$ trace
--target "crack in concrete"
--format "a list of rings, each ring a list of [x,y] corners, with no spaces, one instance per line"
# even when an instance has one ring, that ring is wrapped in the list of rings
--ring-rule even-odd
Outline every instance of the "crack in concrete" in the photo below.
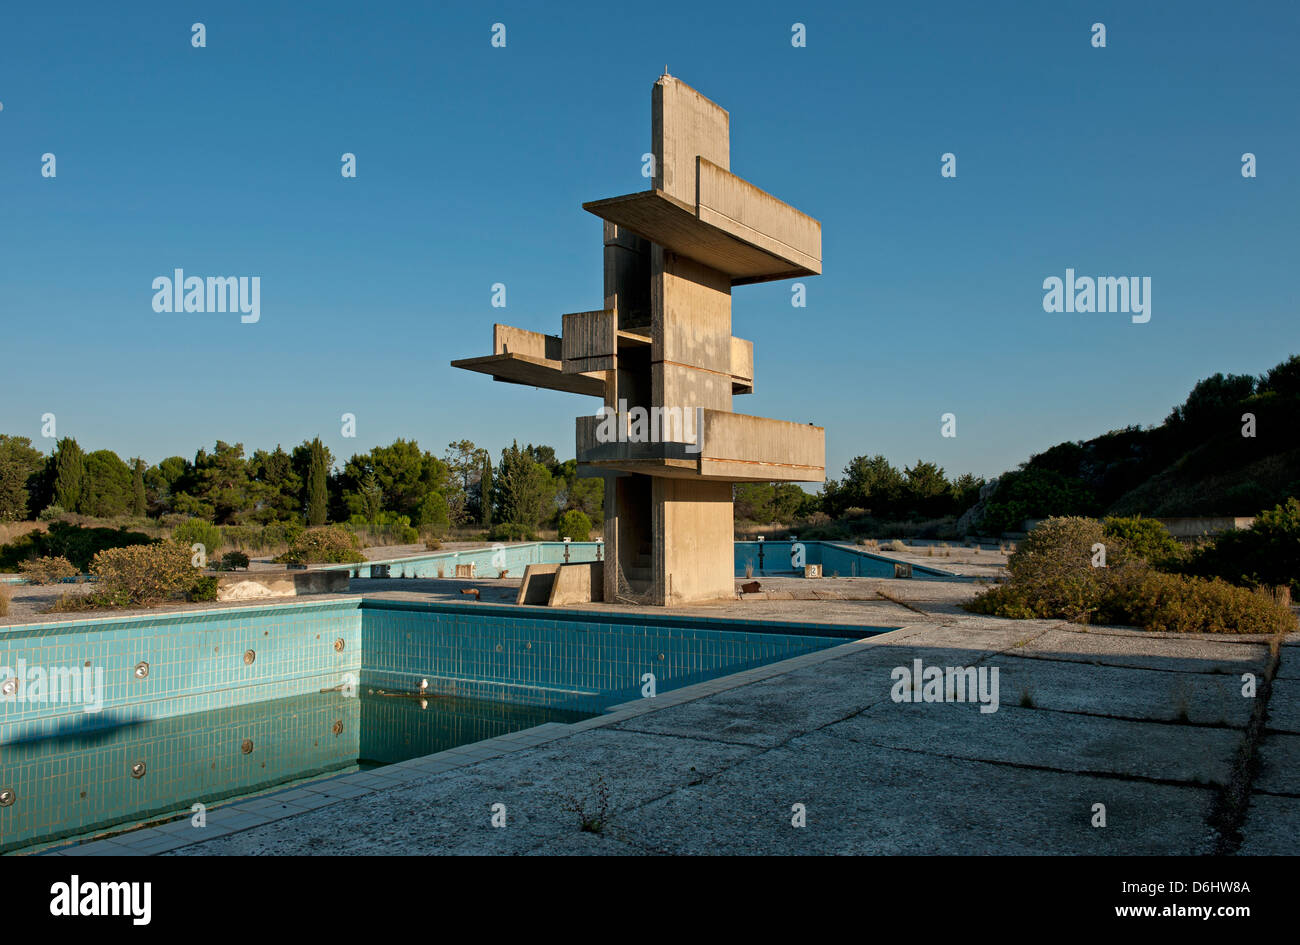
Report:
[[[1269,658],[1256,694],[1256,702],[1233,764],[1232,774],[1227,784],[1223,786],[1207,820],[1208,825],[1217,832],[1215,855],[1225,856],[1234,855],[1245,840],[1242,832],[1248,812],[1251,790],[1259,772],[1259,746],[1264,737],[1267,726],[1268,703],[1272,693],[1272,683],[1281,664],[1282,633],[1270,639]]]

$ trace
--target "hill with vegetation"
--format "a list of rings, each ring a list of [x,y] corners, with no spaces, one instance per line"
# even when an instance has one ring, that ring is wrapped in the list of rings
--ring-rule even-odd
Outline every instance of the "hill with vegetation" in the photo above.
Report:
[[[1197,383],[1183,404],[1177,406],[1161,424],[1147,428],[1132,426],[1083,441],[1061,443],[1029,459],[1016,470],[999,477],[978,504],[963,516],[965,523],[988,535],[1016,528],[1020,521],[1057,515],[1178,517],[1183,516],[1251,516],[1300,494],[1300,356],[1293,355],[1259,377],[1218,373]]]

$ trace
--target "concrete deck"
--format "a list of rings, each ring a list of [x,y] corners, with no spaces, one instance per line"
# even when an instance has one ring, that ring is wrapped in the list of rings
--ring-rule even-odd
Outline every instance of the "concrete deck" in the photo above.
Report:
[[[1017,622],[955,615],[930,620],[903,610],[921,621],[889,634],[636,702],[575,725],[551,724],[367,773],[340,776],[213,809],[202,830],[185,820],[57,851],[62,854],[563,854],[730,853],[1109,854],[1300,853],[1300,635],[1284,644],[1266,727],[1251,735],[1256,700],[1241,696],[1241,673],[1264,678],[1271,659],[1266,640],[1242,637],[1193,638],[1038,621]],[[918,658],[926,665],[998,667],[1001,707],[985,714],[973,703],[893,703],[891,671]],[[1245,741],[1258,748],[1258,773],[1248,785],[1249,808],[1220,835],[1220,809]],[[813,606],[795,603],[806,619],[878,623],[878,603],[829,600]],[[609,790],[608,825],[599,833],[581,831],[575,806],[593,815],[599,807],[599,778]],[[719,604],[720,610],[779,607],[769,602]],[[807,826],[792,827],[792,805],[806,805]],[[492,827],[492,805],[505,804],[506,827]],[[1091,826],[1095,804],[1105,804],[1106,827]]]

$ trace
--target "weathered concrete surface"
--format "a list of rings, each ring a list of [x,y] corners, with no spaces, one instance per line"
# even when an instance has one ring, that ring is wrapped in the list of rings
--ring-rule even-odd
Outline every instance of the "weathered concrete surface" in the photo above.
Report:
[[[1256,791],[1277,794],[1288,794],[1300,798],[1300,735],[1269,733],[1264,739],[1259,749],[1259,773],[1253,786]]]
[[[1245,728],[1254,707],[1253,699],[1242,697],[1239,676],[1177,672],[1149,673],[1127,667],[1101,666],[1003,655],[995,664],[999,666],[1003,703],[1017,705],[1026,697],[1035,708],[1162,722],[1185,721],[1198,724]]]
[[[1271,696],[1268,707],[1267,727],[1269,731],[1284,732],[1300,735],[1300,679],[1282,676],[1280,665],[1278,676],[1273,683]],[[1294,654],[1293,659],[1300,663],[1300,652],[1290,650],[1287,655]]]
[[[886,701],[836,727],[835,733],[850,740],[897,750],[1071,772],[1112,775],[1193,784],[1226,783],[1233,751],[1240,741],[1240,732],[1224,729],[1187,727],[1171,738],[1166,726],[1003,705],[998,711],[984,714],[974,705],[941,703],[897,705]]]
[[[560,563],[540,563],[527,565],[514,602],[520,605],[545,605],[549,602],[554,585],[556,575],[561,567]]]
[[[826,653],[819,660],[717,682],[672,704],[635,703],[605,718],[548,730],[548,740],[493,757],[468,750],[466,766],[447,771],[436,758],[412,763],[406,783],[375,777],[384,789],[176,850],[187,855],[265,853],[735,853],[1204,854],[1219,841],[1207,818],[1242,740],[1242,709],[1229,699],[1235,679],[1221,670],[1262,665],[1264,646],[1214,638],[1170,638],[973,618],[963,625],[917,625]],[[925,665],[998,666],[1002,689],[999,711],[981,714],[975,704],[893,703],[891,670],[919,658]],[[1298,799],[1255,793],[1241,852],[1295,852]],[[1270,734],[1262,747],[1266,773],[1256,789],[1290,790],[1300,736]],[[601,777],[609,788],[609,825],[600,835],[581,832],[573,805],[594,814]],[[493,803],[507,805],[507,828],[489,826]],[[1018,705],[1020,684],[1033,685],[1033,708]],[[795,804],[806,805],[807,827],[791,826]],[[1105,804],[1106,827],[1091,826],[1095,804]]]
[[[603,598],[603,562],[587,562],[560,565],[555,573],[546,603],[552,607],[564,607],[582,603],[600,602]]]
[[[349,574],[342,570],[259,570],[240,572],[223,572],[218,574],[217,601],[245,601],[328,593],[347,593],[349,585]]]
[[[1252,672],[1262,675],[1268,656],[1267,644],[1229,642],[1210,636],[1159,634],[1109,628],[1071,628],[1051,631],[1038,637],[1020,651],[1020,655],[1031,658],[1044,658],[1177,672],[1218,673],[1240,677],[1241,673]]]
[[[610,833],[655,853],[720,852],[743,854],[1123,854],[1138,851],[1151,854],[1190,854],[1208,852],[1211,837],[1203,822],[1213,792],[1201,788],[1177,787],[1059,774],[865,746],[850,753],[831,733],[817,733],[748,759],[701,785],[683,789],[612,822]],[[1104,830],[1089,826],[1094,803],[1105,803],[1109,825]],[[807,827],[792,828],[792,805],[806,805]]]
[[[1300,798],[1271,796],[1266,794],[1257,793],[1252,796],[1243,834],[1244,840],[1238,851],[1238,855],[1281,855],[1294,856],[1300,854]]]

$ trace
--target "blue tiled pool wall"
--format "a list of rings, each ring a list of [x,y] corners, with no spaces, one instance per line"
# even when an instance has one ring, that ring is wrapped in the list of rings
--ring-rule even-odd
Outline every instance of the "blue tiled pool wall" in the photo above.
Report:
[[[731,621],[616,615],[596,613],[364,600],[362,680],[367,684],[412,692],[426,678],[433,693],[595,713],[641,695],[644,674],[654,674],[657,693],[840,644],[886,628],[834,628],[786,624],[763,627]]]
[[[256,703],[120,726],[112,730],[69,734],[45,741],[4,746],[0,788],[14,792],[14,804],[0,808],[0,851],[84,833],[122,823],[122,811],[131,811],[133,823],[189,810],[197,799],[208,803],[253,793],[294,780],[356,769],[361,735],[360,700],[331,692]],[[131,771],[136,764],[145,765],[139,778]]]
[[[84,704],[18,700],[0,701],[0,749],[20,741],[72,735],[137,722],[311,693],[348,682],[411,691],[426,677],[436,694],[591,712],[639,695],[645,673],[654,673],[658,692],[832,645],[885,628],[835,628],[806,624],[748,624],[714,619],[615,614],[464,604],[420,603],[351,599],[18,626],[0,631],[0,665],[15,673],[20,658],[29,666],[102,669],[101,711],[86,713]],[[145,678],[135,675],[140,662],[149,664]]]
[[[83,704],[24,701],[20,690],[17,700],[0,701],[0,747],[19,740],[73,734],[130,723],[291,696],[343,683],[347,674],[357,675],[361,666],[362,618],[358,599],[314,603],[266,606],[17,626],[0,630],[0,665],[15,673],[20,657],[30,667],[102,668],[102,710],[88,713]],[[140,662],[148,663],[147,676],[138,679],[135,669]]]
[[[894,574],[894,559],[831,543],[816,541],[804,542],[806,564],[822,564],[823,576],[862,577],[892,578]],[[766,541],[764,542],[735,542],[735,572],[739,577],[745,574],[747,565],[752,565],[754,575],[774,575],[795,573],[791,565],[793,541]],[[945,577],[950,575],[941,570],[913,564],[913,573],[918,576]],[[763,548],[760,568],[760,544]]]
[[[445,552],[372,562],[389,568],[389,576],[393,578],[437,577],[439,567],[443,569],[445,577],[454,577],[456,564],[475,564],[477,577],[496,577],[500,569],[508,570],[511,576],[522,577],[524,569],[530,564],[564,562],[567,547],[570,564],[598,561],[604,547],[598,542],[534,542],[521,544],[507,544],[498,552],[490,548],[455,552]],[[342,566],[354,577],[370,577],[372,563]],[[499,552],[503,557],[493,561]]]
[[[552,721],[567,723],[589,717],[590,713],[569,712],[535,705],[513,705],[432,695],[422,698],[370,695],[363,689],[361,721],[360,760],[367,763],[389,764],[492,738]]]

